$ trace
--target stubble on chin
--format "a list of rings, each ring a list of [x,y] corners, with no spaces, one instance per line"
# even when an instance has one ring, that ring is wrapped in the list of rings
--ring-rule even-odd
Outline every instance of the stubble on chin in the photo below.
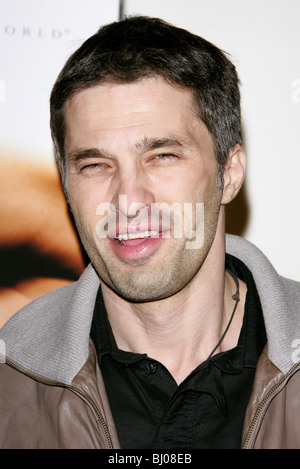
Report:
[[[114,261],[110,258],[102,259],[101,264],[101,268],[97,268],[100,276],[106,285],[118,295],[128,301],[136,303],[141,302],[150,302],[167,298],[173,296],[184,288],[195,276],[198,272],[207,254],[205,245],[201,250],[186,250],[184,243],[179,244],[177,240],[172,240],[174,244],[167,249],[167,255],[161,257],[161,261],[151,264],[151,260],[145,258],[124,263]]]

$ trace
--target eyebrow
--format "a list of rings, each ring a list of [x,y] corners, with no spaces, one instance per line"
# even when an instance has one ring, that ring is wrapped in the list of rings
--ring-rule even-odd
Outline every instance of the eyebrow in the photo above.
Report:
[[[154,150],[160,148],[171,147],[178,146],[183,147],[187,145],[186,139],[180,139],[176,137],[156,138],[154,138],[144,137],[141,141],[134,145],[134,149],[138,151],[143,151]]]
[[[69,161],[76,163],[79,161],[90,158],[104,157],[109,158],[113,158],[113,155],[103,149],[92,148],[89,148],[85,149],[76,149],[68,153],[68,157]]]
[[[141,141],[136,143],[131,149],[132,151],[139,152],[143,152],[153,150],[160,148],[175,147],[173,146],[185,147],[187,143],[185,139],[180,139],[176,137],[156,138],[148,137],[144,137]],[[102,157],[113,159],[114,155],[105,149],[99,148],[87,148],[85,149],[76,149],[72,151],[68,154],[68,158],[70,162],[76,163],[84,159]]]

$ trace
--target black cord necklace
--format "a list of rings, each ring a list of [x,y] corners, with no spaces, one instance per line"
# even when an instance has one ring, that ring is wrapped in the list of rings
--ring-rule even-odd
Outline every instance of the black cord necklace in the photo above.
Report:
[[[212,351],[209,355],[207,359],[211,358],[211,357],[222,342],[227,332],[228,331],[234,316],[238,303],[240,299],[239,292],[239,282],[237,277],[234,273],[227,269],[226,270],[232,277],[236,285],[236,291],[234,295],[232,295],[232,298],[235,302],[233,310],[231,316],[227,325],[219,341]]]

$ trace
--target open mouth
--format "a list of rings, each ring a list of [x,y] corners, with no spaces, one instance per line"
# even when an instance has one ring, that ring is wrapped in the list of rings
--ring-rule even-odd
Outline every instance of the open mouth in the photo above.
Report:
[[[142,231],[127,233],[129,232],[120,233],[115,237],[109,237],[110,244],[115,254],[121,259],[125,261],[131,261],[146,258],[153,254],[162,242],[162,232],[155,230],[146,230]]]

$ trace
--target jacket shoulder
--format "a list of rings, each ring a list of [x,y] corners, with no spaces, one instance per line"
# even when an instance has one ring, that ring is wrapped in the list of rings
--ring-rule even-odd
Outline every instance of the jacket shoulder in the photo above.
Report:
[[[6,356],[23,367],[50,379],[61,381],[65,383],[70,383],[87,358],[88,353],[90,329],[96,296],[99,288],[99,279],[92,266],[88,266],[78,281],[57,289],[38,298],[13,315],[0,331],[0,339],[5,345]]]
[[[268,358],[267,348],[265,348],[259,360],[252,392],[245,417],[243,437],[243,448],[270,449],[285,449],[300,448],[300,439],[299,428],[300,414],[299,397],[300,375],[300,363],[295,364],[287,373],[281,372]]]

